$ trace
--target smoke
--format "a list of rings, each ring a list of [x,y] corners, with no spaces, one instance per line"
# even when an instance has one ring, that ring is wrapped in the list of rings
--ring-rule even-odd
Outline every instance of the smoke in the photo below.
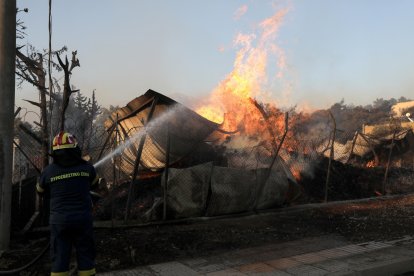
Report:
[[[248,6],[247,5],[243,5],[241,6],[235,11],[233,19],[237,21],[238,20],[247,12],[248,8]]]
[[[315,151],[305,155],[303,152],[297,152],[293,154],[291,153],[287,153],[286,151],[282,151],[281,156],[296,178],[297,180],[302,176],[306,176],[312,178],[314,177],[314,172],[318,162],[317,161],[319,156]]]

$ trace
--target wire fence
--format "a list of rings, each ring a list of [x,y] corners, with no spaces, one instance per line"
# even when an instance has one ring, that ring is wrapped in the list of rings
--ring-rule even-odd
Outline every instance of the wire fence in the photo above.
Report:
[[[414,163],[413,153],[414,145],[412,131],[406,128],[385,127],[380,131],[345,131],[337,128],[333,117],[327,114],[324,121],[305,132],[297,131],[290,120],[286,137],[281,134],[275,138],[276,143],[258,140],[239,140],[236,146],[228,144],[225,136],[221,143],[207,143],[202,140],[193,142],[186,133],[179,133],[167,126],[139,128],[121,122],[110,129],[98,128],[91,132],[84,154],[96,168],[99,176],[105,179],[97,192],[101,197],[94,197],[94,213],[97,220],[108,221],[133,221],[142,222],[204,216],[214,216],[254,211],[284,206],[296,202],[302,203],[318,202],[376,196],[391,193],[403,193],[412,190]],[[17,128],[13,178],[15,183],[21,183],[40,163],[40,143],[24,130]],[[23,189],[15,189],[21,194]],[[280,151],[275,149],[281,144]]]
[[[41,141],[31,134],[33,132],[23,125],[18,125],[20,126],[15,127],[15,137],[13,143],[13,175],[12,180],[14,184],[28,177],[35,175],[37,171],[42,168],[42,162]]]

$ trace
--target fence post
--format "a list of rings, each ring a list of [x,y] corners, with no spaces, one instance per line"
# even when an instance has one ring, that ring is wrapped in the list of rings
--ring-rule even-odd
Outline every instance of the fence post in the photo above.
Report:
[[[269,167],[269,174],[266,179],[270,176],[270,171],[274,164],[276,160],[283,143],[287,134],[288,130],[288,123],[289,115],[287,111],[285,114],[285,129],[280,142],[275,152],[275,155],[271,162],[270,166]]]
[[[396,134],[396,130],[394,130],[389,152],[388,157],[386,168],[383,183],[383,185],[382,190],[384,195],[386,191],[385,190],[387,178],[389,170],[391,159],[393,149],[394,145],[395,138]]]
[[[166,152],[165,171],[164,178],[163,197],[163,220],[166,220],[167,218],[167,204],[168,184],[168,174],[169,170],[170,154],[170,127],[168,123],[167,128],[167,139]]]
[[[114,190],[115,186],[117,186],[118,182],[117,183],[116,167],[117,155],[114,156],[113,169],[113,180],[110,191],[111,203],[111,226],[113,229],[114,225],[114,199],[115,201]],[[119,135],[119,131],[118,124],[119,116],[117,112],[116,114],[116,119],[114,131],[115,131],[115,135],[113,143],[114,151],[115,151],[118,145]]]
[[[359,133],[360,132],[356,131],[353,138],[351,149],[349,155],[347,159],[346,164],[349,163],[350,159],[351,160],[353,153],[357,138],[359,134]]]
[[[138,174],[138,170],[144,145],[146,138],[145,125],[143,125],[143,129],[144,133],[141,137],[139,145],[137,152],[137,156],[134,164],[134,168],[131,181],[130,183],[126,208],[124,221],[127,222],[130,212],[131,205],[133,200],[134,200],[134,181]],[[158,101],[158,96],[154,97],[145,124],[147,124],[151,121],[152,117],[153,114]]]
[[[364,134],[360,133],[361,137],[365,140],[374,156],[374,160],[376,165],[380,164],[379,163],[379,157],[375,151],[374,147],[370,141],[370,139],[373,139],[369,137],[368,137]]]
[[[330,175],[331,164],[332,160],[334,157],[334,148],[336,129],[336,122],[331,111],[329,111],[329,114],[333,122],[334,126],[332,137],[332,142],[330,151],[330,155],[328,165],[326,181],[325,186],[325,193],[324,202],[326,203],[328,199],[328,191]]]
[[[114,130],[115,130],[116,125],[114,125],[118,123],[118,119],[109,129],[108,131],[108,135],[106,139],[105,140],[105,141],[97,158],[97,160],[98,162],[101,158],[107,145],[107,144],[109,141],[112,135]]]

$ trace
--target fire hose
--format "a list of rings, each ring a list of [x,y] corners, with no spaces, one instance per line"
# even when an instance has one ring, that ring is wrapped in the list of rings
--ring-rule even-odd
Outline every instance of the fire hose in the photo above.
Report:
[[[30,267],[36,263],[46,252],[49,248],[50,246],[50,242],[47,243],[47,244],[38,255],[29,262],[21,267],[9,270],[0,270],[0,275],[12,275],[17,274],[22,271]],[[40,175],[40,170],[35,166],[35,168]]]
[[[38,255],[29,262],[21,267],[9,270],[0,270],[0,275],[12,275],[17,274],[22,271],[26,269],[27,269],[33,265],[46,253],[50,246],[50,242],[47,243],[47,244]],[[92,191],[90,191],[90,194],[93,196],[97,197],[101,197],[99,194]]]
[[[50,242],[48,242],[48,243],[37,256],[24,266],[14,269],[10,270],[6,270],[0,271],[0,275],[13,275],[18,273],[30,267],[36,263],[45,253],[49,248],[50,246]]]
[[[46,252],[49,249],[50,245],[50,240],[47,244],[38,255],[29,262],[21,267],[9,270],[0,270],[0,275],[13,275],[18,273],[30,267],[36,263]],[[101,198],[102,196],[96,192],[90,191],[91,196],[94,197]],[[39,175],[41,174],[41,170],[34,164],[32,162],[32,164],[36,170]],[[18,144],[14,144],[19,148],[20,148]],[[101,177],[99,181],[103,180]],[[20,151],[24,153],[22,150]],[[30,158],[27,159],[30,160]]]

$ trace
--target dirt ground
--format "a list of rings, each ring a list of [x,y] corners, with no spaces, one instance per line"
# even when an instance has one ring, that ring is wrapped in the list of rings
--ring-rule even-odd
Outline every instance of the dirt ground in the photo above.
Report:
[[[130,228],[102,229],[96,229],[97,265],[98,272],[114,270],[186,258],[206,256],[221,253],[231,249],[237,249],[263,245],[269,243],[275,243],[315,236],[330,234],[340,235],[349,241],[356,242],[393,239],[414,233],[414,194],[389,197],[383,197],[368,201],[335,203],[312,205],[308,207],[297,206],[274,210],[263,213],[201,221],[183,222],[179,223]],[[13,250],[3,255],[0,259],[0,269],[8,269],[16,267],[28,261],[47,243],[47,232],[32,233],[30,237],[13,241]],[[49,267],[48,253],[35,266],[20,275],[48,275]]]
[[[231,249],[237,249],[293,240],[309,237],[330,234],[340,235],[349,240],[355,242],[392,239],[414,233],[414,194],[391,199],[381,199],[370,202],[350,203],[323,206],[315,208],[308,208],[298,211],[277,211],[242,217],[229,218],[188,224],[189,223],[132,229],[106,230],[97,230],[98,264],[98,270],[103,271],[169,261],[185,258],[199,257],[221,253]],[[118,252],[117,256],[112,255],[114,251]]]
[[[179,222],[124,228],[96,228],[97,271],[101,272],[122,269],[168,261],[219,254],[229,250],[245,248],[330,234],[339,235],[352,242],[395,239],[407,235],[414,235],[414,172],[400,169],[390,171],[390,179],[386,188],[393,196],[381,196],[382,182],[384,171],[380,169],[357,169],[334,162],[331,178],[334,184],[329,189],[331,202],[326,204],[320,203],[323,198],[326,170],[316,170],[312,178],[303,177],[301,184],[306,195],[304,201],[264,212],[234,215],[218,218],[183,220]],[[10,251],[3,254],[0,258],[0,270],[12,269],[25,264],[34,258],[48,242],[48,231],[34,231],[24,236],[13,235]],[[19,275],[48,275],[50,267],[48,251],[35,265]],[[357,200],[338,202],[338,200],[351,199]],[[321,168],[326,168],[325,163]]]

